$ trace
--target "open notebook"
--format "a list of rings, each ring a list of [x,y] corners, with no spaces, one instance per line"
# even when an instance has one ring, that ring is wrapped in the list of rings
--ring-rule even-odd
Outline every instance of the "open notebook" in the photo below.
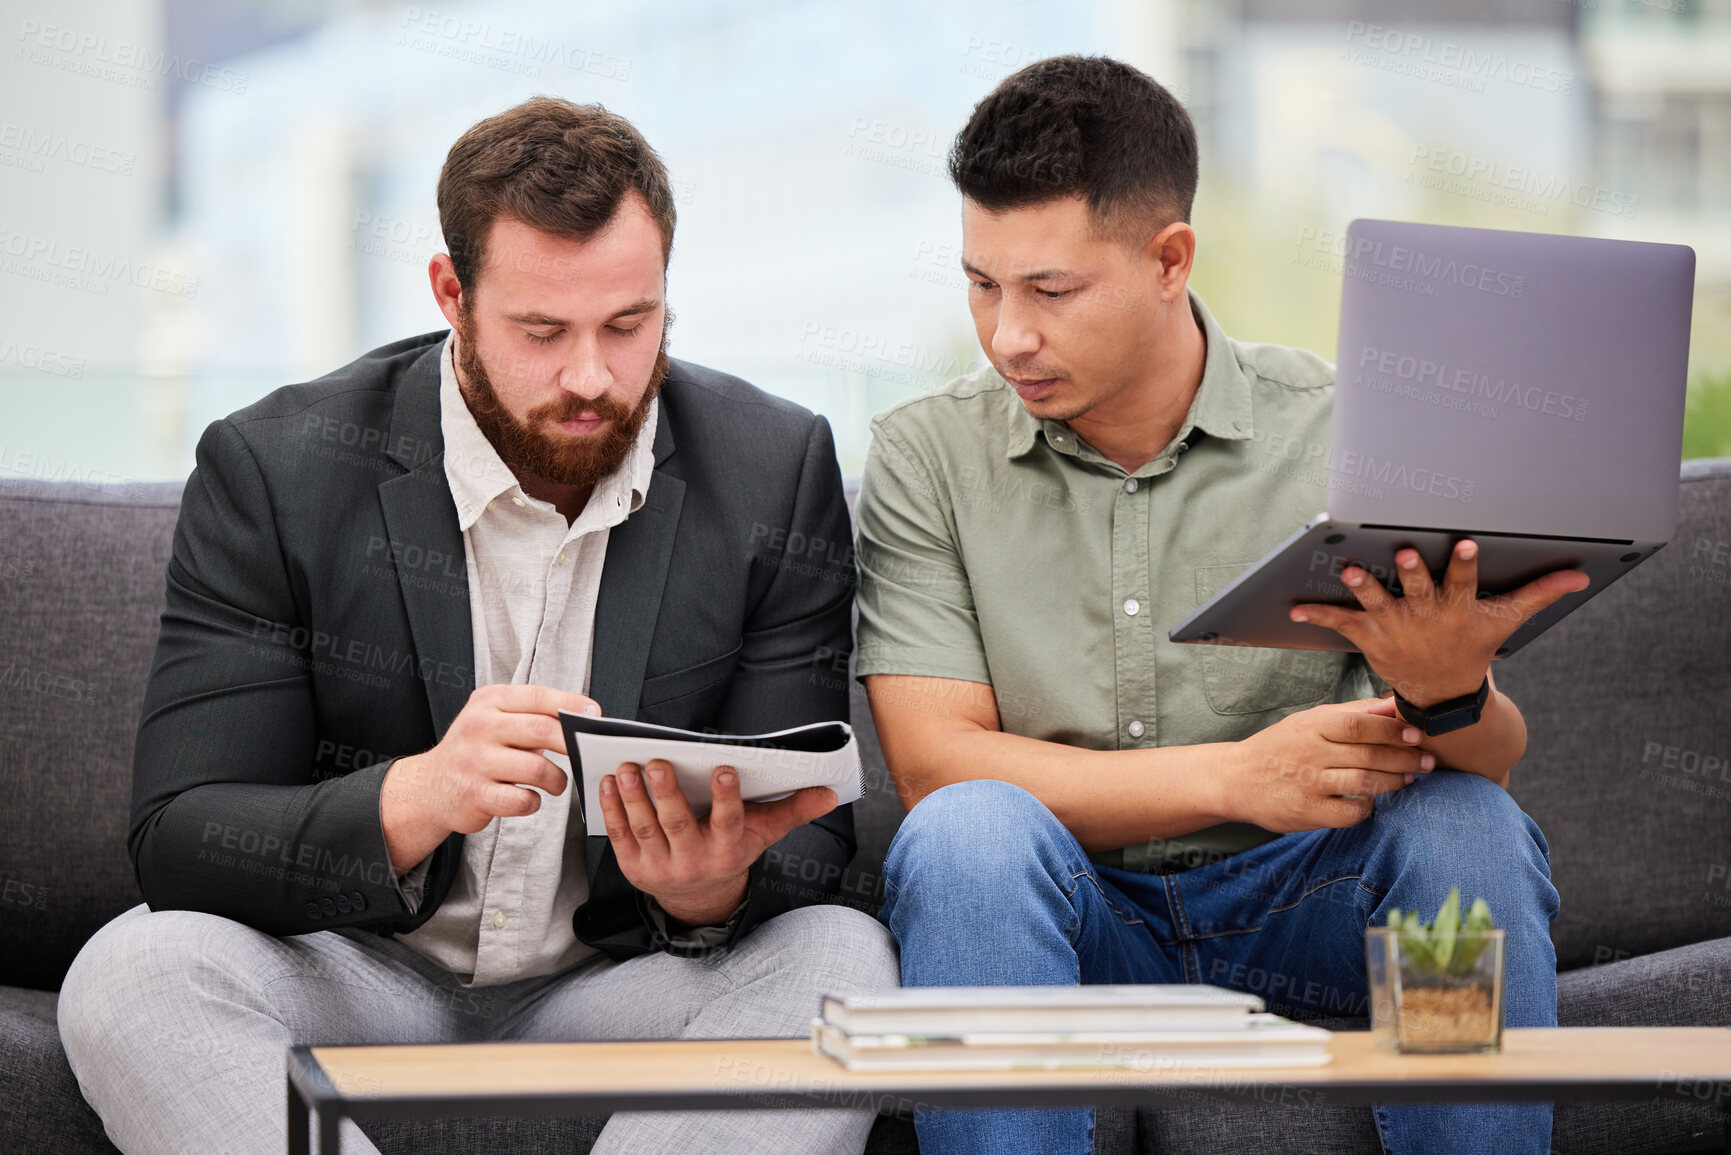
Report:
[[[850,725],[842,722],[818,723],[764,734],[744,735],[704,733],[622,719],[559,712],[573,774],[581,785],[580,799],[586,823],[592,833],[600,833],[600,780],[626,762],[642,765],[657,757],[670,763],[693,812],[702,817],[711,807],[710,777],[716,766],[732,766],[739,775],[743,800],[770,801],[807,786],[827,786],[836,791],[838,805],[855,801],[863,795],[863,777],[857,742]]]

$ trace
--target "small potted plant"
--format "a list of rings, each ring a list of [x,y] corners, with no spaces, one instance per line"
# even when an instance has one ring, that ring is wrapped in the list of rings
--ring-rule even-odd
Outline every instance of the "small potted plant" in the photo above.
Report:
[[[1432,924],[1422,924],[1417,911],[1389,910],[1388,925],[1367,930],[1367,958],[1373,1029],[1383,1047],[1402,1052],[1492,1052],[1500,1050],[1503,1016],[1504,931],[1495,927],[1485,900],[1478,898],[1462,918],[1459,887],[1451,888]]]

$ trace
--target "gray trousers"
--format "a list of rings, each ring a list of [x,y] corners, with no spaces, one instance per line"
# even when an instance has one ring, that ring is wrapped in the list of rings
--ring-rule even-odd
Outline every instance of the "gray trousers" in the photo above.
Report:
[[[135,906],[98,930],[75,958],[58,999],[61,1038],[81,1090],[124,1155],[281,1155],[286,1146],[285,1057],[290,1044],[335,1045],[805,1036],[822,996],[898,986],[894,943],[879,922],[842,906],[806,906],[759,925],[730,950],[697,960],[656,953],[617,964],[598,957],[552,975],[488,987],[464,987],[448,972],[400,942],[351,928],[278,938],[219,916]],[[599,1155],[632,1152],[861,1152],[874,1117],[863,1110],[614,1113],[593,1150]],[[378,1150],[351,1120],[343,1120],[343,1152],[376,1155]]]

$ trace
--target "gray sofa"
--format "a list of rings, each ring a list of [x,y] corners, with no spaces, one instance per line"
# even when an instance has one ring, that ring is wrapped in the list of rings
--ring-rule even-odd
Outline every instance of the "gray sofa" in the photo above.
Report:
[[[1523,708],[1530,727],[1529,753],[1515,776],[1515,795],[1546,831],[1563,906],[1555,930],[1564,1025],[1731,1025],[1731,515],[1731,458],[1684,466],[1679,532],[1657,557],[1498,670],[1499,682]],[[103,923],[141,899],[125,849],[133,736],[163,600],[164,570],[181,487],[176,484],[111,487],[6,480],[0,493],[0,1155],[79,1154],[114,1151],[67,1068],[55,1024],[55,991],[80,945]],[[1336,1107],[1220,1107],[1102,1115],[1099,1142],[1103,1152],[1377,1152],[1367,1111]],[[1719,1148],[1719,1114],[1685,1088],[1640,1104],[1566,1104],[1557,1113],[1555,1152],[1693,1152]],[[585,1152],[599,1125],[596,1120],[433,1120],[368,1128],[385,1152]],[[853,717],[867,742],[870,793],[856,808],[861,847],[845,881],[844,900],[875,911],[884,853],[901,816],[856,685]],[[909,1121],[885,1116],[873,1131],[873,1152],[914,1151]]]

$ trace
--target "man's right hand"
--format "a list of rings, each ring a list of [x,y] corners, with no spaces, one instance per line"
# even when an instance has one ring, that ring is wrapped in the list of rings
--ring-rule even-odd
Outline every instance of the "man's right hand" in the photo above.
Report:
[[[538,811],[541,799],[532,786],[556,796],[566,789],[568,776],[539,751],[565,749],[558,710],[599,715],[600,707],[586,696],[537,685],[493,684],[476,689],[438,744],[424,753],[396,759],[386,773],[381,789],[380,812],[387,848],[395,871],[401,875],[419,863],[453,832],[468,834],[484,829],[495,817],[524,816]]]
[[[1371,816],[1375,795],[1402,789],[1416,775],[1436,766],[1435,756],[1418,748],[1422,734],[1396,714],[1393,698],[1374,698],[1310,708],[1293,714],[1236,744],[1238,753],[1219,782],[1223,813],[1278,833],[1351,826]]]

